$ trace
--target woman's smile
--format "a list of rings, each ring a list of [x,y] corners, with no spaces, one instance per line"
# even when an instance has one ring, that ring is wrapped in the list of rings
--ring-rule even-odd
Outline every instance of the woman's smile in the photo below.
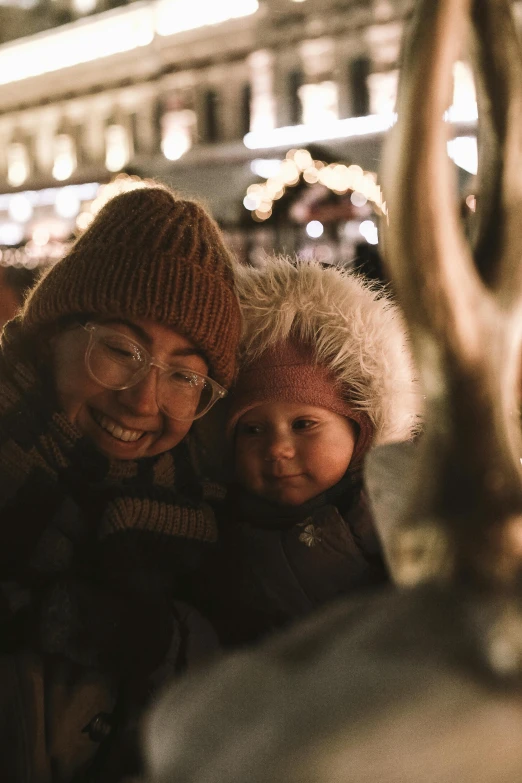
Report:
[[[146,454],[152,442],[158,437],[159,433],[148,430],[125,426],[119,421],[87,405],[84,409],[88,417],[82,417],[84,423],[82,428],[86,436],[90,438],[101,452],[110,458],[123,459],[136,459]]]
[[[94,419],[99,426],[118,440],[126,442],[133,442],[138,440],[145,434],[145,430],[138,430],[126,428],[111,418],[95,410],[91,410],[91,413]]]

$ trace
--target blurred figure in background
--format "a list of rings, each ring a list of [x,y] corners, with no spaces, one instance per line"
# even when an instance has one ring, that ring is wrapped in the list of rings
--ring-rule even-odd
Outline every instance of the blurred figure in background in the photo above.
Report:
[[[368,281],[380,283],[382,286],[388,282],[383,265],[381,256],[377,247],[366,242],[357,243],[356,250],[356,254],[353,263],[353,272],[364,276]]]
[[[11,266],[5,267],[0,265],[0,331],[5,323],[15,317],[22,306],[27,294],[37,280],[42,271],[41,268],[30,269]]]

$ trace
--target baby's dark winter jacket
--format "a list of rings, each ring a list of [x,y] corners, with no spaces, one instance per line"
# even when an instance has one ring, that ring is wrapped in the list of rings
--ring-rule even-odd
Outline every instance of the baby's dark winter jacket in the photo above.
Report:
[[[251,643],[270,632],[283,627],[337,598],[385,582],[387,577],[379,543],[358,474],[348,473],[339,483],[322,495],[298,507],[277,506],[236,487],[232,488],[219,514],[220,544],[209,592],[209,612],[224,645],[233,646]]]

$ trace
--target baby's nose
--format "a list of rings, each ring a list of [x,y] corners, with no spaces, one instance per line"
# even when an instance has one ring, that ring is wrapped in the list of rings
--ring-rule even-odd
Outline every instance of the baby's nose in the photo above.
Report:
[[[291,436],[285,435],[273,435],[270,439],[267,445],[266,459],[270,461],[276,461],[280,459],[291,459],[295,454],[295,447]]]

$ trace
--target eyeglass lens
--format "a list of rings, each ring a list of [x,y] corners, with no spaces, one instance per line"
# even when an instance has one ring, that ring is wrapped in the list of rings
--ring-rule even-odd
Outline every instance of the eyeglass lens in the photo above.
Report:
[[[131,387],[143,379],[149,370],[149,363],[147,357],[138,347],[123,336],[113,333],[91,334],[91,342],[86,355],[87,365],[93,378],[106,388],[120,390]],[[157,381],[157,401],[160,408],[169,417],[184,420],[192,419],[202,414],[209,406],[213,397],[212,386],[203,378],[189,370],[174,369],[160,372]]]

